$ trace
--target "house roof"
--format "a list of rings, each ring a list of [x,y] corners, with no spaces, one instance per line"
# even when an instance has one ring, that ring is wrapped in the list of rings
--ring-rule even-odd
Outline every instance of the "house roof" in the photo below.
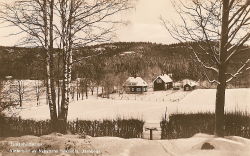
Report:
[[[169,75],[165,74],[158,76],[153,82],[157,79],[160,78],[166,83],[173,82],[173,81],[170,77]]]
[[[140,77],[130,77],[125,81],[124,86],[148,86],[148,84]]]
[[[190,85],[191,87],[199,85],[196,83],[198,82],[188,79],[184,79],[183,81],[182,79],[183,85],[183,86],[186,85]]]

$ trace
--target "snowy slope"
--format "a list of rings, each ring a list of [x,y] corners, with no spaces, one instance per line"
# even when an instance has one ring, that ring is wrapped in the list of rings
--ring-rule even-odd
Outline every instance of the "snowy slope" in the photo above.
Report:
[[[70,156],[72,155],[77,156],[84,155],[88,156],[93,155],[91,151],[97,153],[94,155],[109,156],[238,156],[249,156],[250,152],[250,140],[243,138],[234,136],[225,138],[217,138],[211,135],[201,134],[197,134],[191,138],[170,140],[160,140],[156,141],[139,139],[125,139],[113,137],[104,137],[90,138],[92,137],[83,138],[77,135],[67,135],[53,134],[39,137],[31,136],[15,137],[0,139],[0,155],[7,156],[30,156],[35,155],[28,151],[34,150],[38,151],[37,154],[41,156],[40,150],[49,152],[44,154],[48,156]],[[36,145],[36,146],[19,147],[11,146],[11,142],[24,143],[32,143]],[[201,146],[205,143],[208,143],[215,148],[211,150],[201,150]],[[9,152],[9,149],[20,149],[18,150],[26,149],[26,151],[18,153],[14,152],[13,153]],[[83,154],[79,153],[74,153],[74,149],[77,152],[85,151],[87,153]],[[64,153],[66,148],[68,153]],[[56,154],[56,150],[59,151]]]

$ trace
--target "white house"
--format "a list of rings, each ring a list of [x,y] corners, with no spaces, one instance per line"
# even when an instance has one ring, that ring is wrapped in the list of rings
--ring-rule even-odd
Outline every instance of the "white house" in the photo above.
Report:
[[[126,93],[140,93],[147,92],[148,85],[147,82],[146,82],[140,77],[129,77],[125,82],[123,85],[124,89],[125,89]]]

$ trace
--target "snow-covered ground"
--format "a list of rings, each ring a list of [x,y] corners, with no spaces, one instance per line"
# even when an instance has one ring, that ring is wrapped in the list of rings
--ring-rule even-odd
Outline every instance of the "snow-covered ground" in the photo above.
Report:
[[[249,156],[250,152],[250,140],[244,138],[232,136],[232,137],[221,138],[217,138],[211,135],[201,134],[197,134],[191,138],[170,140],[157,140],[129,139],[125,139],[113,137],[102,137],[90,138],[92,137],[83,138],[77,135],[69,135],[52,134],[44,136],[39,137],[31,136],[13,137],[2,139],[0,139],[0,156],[31,156],[36,155],[59,156],[72,156],[70,155],[78,156],[82,155],[87,156],[97,155],[102,156],[212,156]],[[201,147],[205,144],[203,143],[208,143],[215,148],[214,149],[206,150],[202,150]],[[25,145],[27,146],[18,146],[18,144]],[[31,153],[32,151],[37,153]]]
[[[95,151],[102,156],[164,156],[211,156],[234,156],[238,155],[242,156],[246,156],[250,155],[250,140],[239,137],[216,138],[212,135],[198,134],[191,138],[170,140],[155,140],[133,139],[125,139],[113,137],[100,137],[83,139],[76,135],[58,135],[52,134],[45,136],[38,137],[32,136],[27,136],[11,138],[0,138],[0,156],[30,156],[35,154],[27,153],[3,152],[10,149],[18,149],[21,147],[10,147],[9,142],[14,141],[21,143],[25,142],[30,143],[40,143],[43,150],[47,150],[66,149],[70,150],[75,149],[87,152]],[[124,94],[120,96],[117,94],[112,94],[109,99],[97,97],[96,95],[91,96],[87,99],[76,101],[71,101],[69,108],[68,120],[81,119],[100,120],[107,119],[111,119],[119,117],[126,118],[140,118],[146,121],[146,126],[159,126],[160,121],[166,110],[168,115],[172,113],[183,113],[208,112],[206,111],[214,112],[215,104],[214,106],[216,89],[199,89],[188,92],[181,90],[175,91],[171,90],[154,92],[150,91],[142,95]],[[226,102],[225,107],[227,111],[246,111],[250,113],[250,106],[247,105],[250,103],[250,89],[227,89],[226,94]],[[32,118],[37,120],[42,119],[49,119],[49,108],[44,101],[37,107],[35,102],[24,103],[24,108],[16,110],[22,118]],[[56,153],[47,154],[49,156],[59,156],[82,155],[84,154]],[[203,143],[208,143],[216,148],[212,150],[201,150]],[[160,131],[154,132],[154,137],[160,136]],[[40,149],[40,147],[28,147],[29,150],[35,148],[35,150]],[[88,154],[85,153],[86,156],[94,154]]]
[[[142,119],[148,122],[156,123],[160,121],[167,108],[167,111],[172,113],[177,111],[177,103],[187,95],[191,92],[176,91],[178,92],[174,91],[168,90],[170,91],[148,92],[141,95],[127,94],[123,94],[121,97],[117,94],[111,95],[110,99],[102,98],[98,98],[95,96],[91,96],[87,99],[76,101],[76,100],[71,102],[69,107],[68,118],[69,120],[73,120],[77,118],[80,119],[100,120],[105,119],[113,119],[119,117],[125,118],[129,118],[133,117]],[[39,105],[41,106],[27,107],[19,111],[19,115],[23,118],[44,119],[49,119],[49,112],[48,105]]]
[[[183,112],[187,113],[196,112],[214,112],[215,110],[215,102],[216,90],[214,89],[199,89],[194,91],[183,99],[179,104],[178,102],[178,112]],[[248,88],[243,88],[239,89],[227,89],[226,92],[225,110],[228,112],[232,112],[239,111],[246,112],[250,113],[250,104],[249,106],[250,100],[250,89]]]
[[[176,113],[183,113],[208,112],[206,111],[214,112],[215,104],[215,97],[216,89],[198,89],[190,92],[185,92],[181,90],[175,91],[170,90],[168,91],[148,92],[144,94],[140,95],[128,94],[123,94],[121,97],[117,94],[111,95],[111,99],[97,98],[95,95],[83,100],[77,101],[73,101],[70,103],[68,116],[69,120],[73,120],[77,118],[82,119],[98,120],[107,119],[111,119],[119,117],[126,118],[134,117],[135,118],[140,118],[144,120],[149,123],[159,123],[167,108],[167,114]],[[245,111],[250,112],[250,106],[248,105],[250,102],[250,89],[227,89],[226,94],[226,102],[225,107],[227,111]],[[49,119],[49,112],[48,105],[43,104],[39,106],[28,107],[19,111],[19,115],[23,118],[44,119]]]

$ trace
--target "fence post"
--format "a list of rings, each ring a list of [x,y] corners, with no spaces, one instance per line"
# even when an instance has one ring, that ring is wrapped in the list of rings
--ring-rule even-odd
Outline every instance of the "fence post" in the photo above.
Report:
[[[150,132],[150,140],[153,140],[153,131],[157,131],[157,128],[145,128],[146,132],[148,129]]]

